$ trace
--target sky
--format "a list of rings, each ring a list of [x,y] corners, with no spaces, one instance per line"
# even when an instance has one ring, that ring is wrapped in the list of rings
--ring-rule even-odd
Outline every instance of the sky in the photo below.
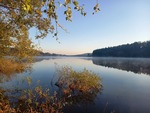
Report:
[[[84,4],[85,10],[87,12],[87,16],[86,17],[82,16],[79,12],[75,11],[73,11],[72,23],[65,20],[65,17],[63,13],[63,8],[59,8],[58,11],[59,19],[59,23],[68,30],[69,33],[67,33],[60,28],[58,30],[59,32],[58,37],[58,41],[49,34],[48,36],[43,39],[36,40],[34,36],[36,33],[35,29],[31,29],[30,32],[30,37],[32,37],[33,42],[34,42],[40,46],[44,52],[72,55],[77,54],[88,53],[92,53],[92,51],[96,49],[115,46],[130,43],[141,41],[141,42],[150,40],[150,0],[99,0],[100,7],[101,11],[93,15],[92,14],[93,10],[93,6],[96,4],[96,0],[81,0],[83,1],[78,0],[81,1],[78,3]],[[57,42],[59,41],[60,43]]]

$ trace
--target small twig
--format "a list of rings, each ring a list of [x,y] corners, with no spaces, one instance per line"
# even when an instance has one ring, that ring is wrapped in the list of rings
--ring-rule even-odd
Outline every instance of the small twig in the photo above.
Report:
[[[3,5],[5,4],[0,3],[0,7],[8,8],[15,9],[19,10],[20,9],[7,5]]]
[[[105,107],[103,113],[105,113],[108,103],[109,102],[107,102]]]
[[[65,31],[65,32],[70,33],[66,30],[68,29],[66,29],[58,23],[57,22],[58,27],[59,27]]]

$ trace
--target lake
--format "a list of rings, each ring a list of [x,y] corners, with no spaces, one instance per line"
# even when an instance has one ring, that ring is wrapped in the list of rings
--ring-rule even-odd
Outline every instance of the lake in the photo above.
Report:
[[[37,57],[35,62],[32,65],[32,69],[30,72],[29,70],[21,74],[11,75],[13,76],[7,77],[1,76],[1,80],[0,87],[7,89],[23,88],[27,88],[27,84],[23,82],[25,77],[30,76],[32,79],[32,83],[30,87],[34,87],[37,85],[37,81],[40,80],[39,84],[45,88],[49,88],[53,91],[58,89],[52,85],[52,79],[56,79],[55,78],[56,71],[58,67],[67,66],[71,66],[75,71],[80,71],[86,68],[87,69],[97,74],[101,77],[102,81],[103,88],[101,92],[94,98],[92,102],[88,102],[80,103],[66,107],[62,110],[66,113],[112,113],[110,112],[117,113],[150,113],[150,58],[117,58],[89,57]]]

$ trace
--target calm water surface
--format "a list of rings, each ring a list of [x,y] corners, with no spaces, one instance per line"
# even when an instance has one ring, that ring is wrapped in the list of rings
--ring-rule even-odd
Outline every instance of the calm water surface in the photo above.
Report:
[[[135,59],[131,58],[81,58],[61,57],[38,57],[35,63],[33,63],[32,70],[33,71],[29,71],[9,77],[10,78],[2,77],[0,78],[2,82],[0,83],[0,87],[7,89],[14,89],[17,87],[22,88],[26,88],[26,84],[22,81],[24,81],[24,77],[29,76],[32,78],[32,83],[31,87],[33,87],[37,85],[37,81],[40,80],[40,85],[44,86],[42,87],[47,87],[51,89],[51,91],[56,90],[54,85],[53,87],[51,83],[53,78],[55,78],[56,70],[58,67],[65,66],[71,66],[74,70],[79,71],[84,69],[85,68],[94,72],[99,75],[102,79],[103,89],[101,94],[98,94],[96,98],[90,103],[85,103],[74,105],[71,106],[64,109],[64,113],[110,113],[113,111],[116,113],[150,113],[150,59],[146,59],[138,58]]]

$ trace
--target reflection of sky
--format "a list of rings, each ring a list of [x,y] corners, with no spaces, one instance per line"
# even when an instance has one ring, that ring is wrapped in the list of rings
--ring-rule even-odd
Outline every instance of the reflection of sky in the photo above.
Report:
[[[100,107],[106,107],[106,102],[108,102],[108,106],[107,111],[106,113],[111,111],[114,110],[127,113],[149,113],[150,111],[149,105],[150,101],[149,94],[150,96],[150,76],[148,76],[144,74],[136,74],[132,72],[128,72],[112,68],[105,67],[97,65],[93,65],[92,60],[87,60],[75,58],[62,58],[60,59],[55,59],[43,60],[39,62],[35,62],[33,65],[33,69],[30,76],[32,77],[33,81],[34,84],[38,80],[40,80],[40,84],[44,87],[50,87],[51,78],[52,80],[54,74],[55,77],[55,71],[56,67],[55,63],[57,63],[59,67],[67,65],[72,67],[73,69],[77,70],[81,70],[85,68],[94,72],[98,74],[102,79],[103,89],[102,93],[99,97],[99,100],[94,101],[97,103],[90,105],[89,109],[92,108],[96,107],[96,108],[92,110],[98,109],[97,110],[103,109],[102,111],[105,109]],[[13,80],[13,83],[9,82],[5,83],[6,87],[7,85],[14,86],[11,84],[15,84],[15,80]],[[13,78],[15,79],[18,77],[17,76]],[[24,74],[25,77],[28,74]],[[3,86],[2,83],[1,86]]]

